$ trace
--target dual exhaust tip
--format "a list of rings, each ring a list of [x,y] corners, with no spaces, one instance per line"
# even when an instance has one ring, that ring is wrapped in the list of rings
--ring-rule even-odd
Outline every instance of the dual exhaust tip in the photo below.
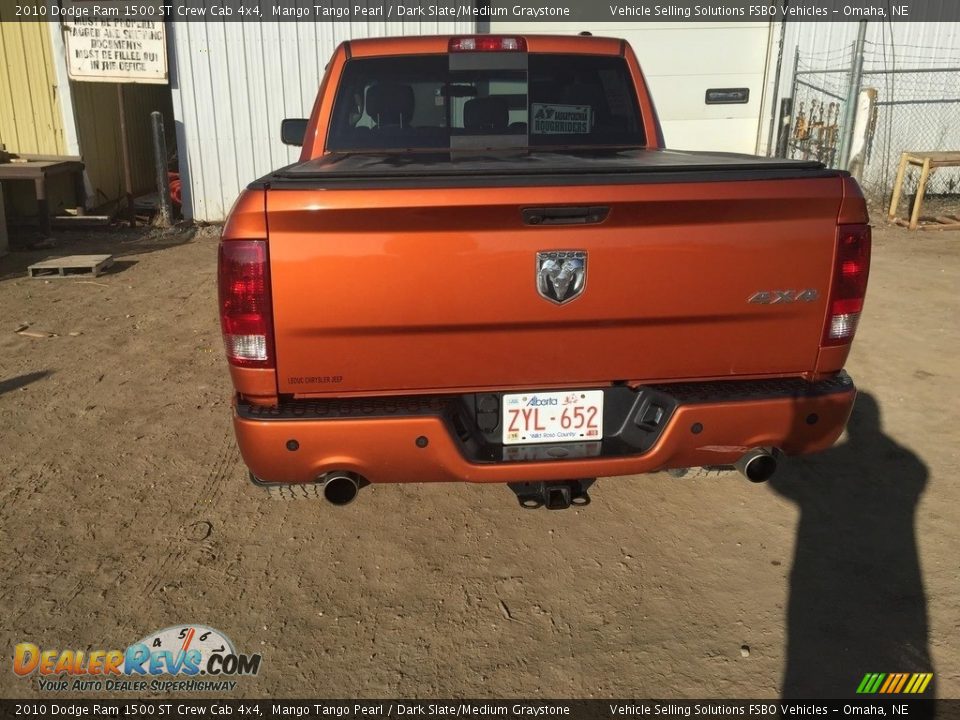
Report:
[[[356,497],[362,484],[367,484],[363,478],[352,473],[336,471],[327,475],[322,484],[322,493],[325,500],[334,505],[342,506],[350,504]]]
[[[733,466],[750,481],[756,483],[761,483],[770,479],[776,471],[778,465],[777,452],[774,448],[754,448],[742,456]]]

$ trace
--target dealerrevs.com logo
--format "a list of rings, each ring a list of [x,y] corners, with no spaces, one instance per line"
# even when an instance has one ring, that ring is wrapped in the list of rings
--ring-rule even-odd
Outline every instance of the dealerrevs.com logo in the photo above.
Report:
[[[36,676],[41,691],[112,691],[131,692],[154,691],[226,691],[235,689],[237,682],[233,677],[258,675],[262,655],[238,653],[233,644],[224,634],[210,627],[194,624],[173,626],[150,634],[123,650],[109,650],[49,649],[27,642],[17,644],[14,652],[13,671],[21,677]]]

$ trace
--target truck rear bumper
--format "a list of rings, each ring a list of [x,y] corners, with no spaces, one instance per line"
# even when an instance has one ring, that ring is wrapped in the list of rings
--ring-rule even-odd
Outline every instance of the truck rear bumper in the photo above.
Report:
[[[331,471],[351,471],[373,482],[498,482],[543,481],[645,473],[674,468],[732,464],[752,447],[777,447],[788,455],[815,452],[831,446],[843,431],[857,393],[850,378],[844,373],[816,384],[797,379],[687,383],[617,391],[633,393],[639,400],[623,412],[630,421],[643,393],[666,400],[669,406],[660,427],[629,447],[619,440],[584,446],[531,446],[507,449],[483,441],[482,432],[463,420],[463,396],[443,396],[317,401],[294,401],[268,408],[249,405],[238,399],[234,404],[234,424],[241,455],[253,474],[267,483],[307,483]]]

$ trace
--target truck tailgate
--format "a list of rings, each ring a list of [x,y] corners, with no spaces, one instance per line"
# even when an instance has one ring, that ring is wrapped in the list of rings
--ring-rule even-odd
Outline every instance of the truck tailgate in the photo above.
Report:
[[[381,189],[291,186],[269,188],[266,199],[279,392],[299,394],[594,385],[612,382],[803,373],[815,366],[826,310],[841,193],[840,176],[814,175],[792,179],[542,186]],[[586,252],[586,281],[581,295],[558,305],[537,293],[537,252],[574,250]],[[605,221],[595,224],[526,224],[523,209],[573,205],[609,208]],[[805,294],[802,301],[769,304],[748,301],[758,293],[788,290]]]

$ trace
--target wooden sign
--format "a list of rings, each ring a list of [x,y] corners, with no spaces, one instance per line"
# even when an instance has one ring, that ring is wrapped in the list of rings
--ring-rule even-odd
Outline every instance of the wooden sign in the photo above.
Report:
[[[70,80],[92,82],[167,84],[168,78],[165,25],[163,21],[74,20],[63,22],[68,71]]]

